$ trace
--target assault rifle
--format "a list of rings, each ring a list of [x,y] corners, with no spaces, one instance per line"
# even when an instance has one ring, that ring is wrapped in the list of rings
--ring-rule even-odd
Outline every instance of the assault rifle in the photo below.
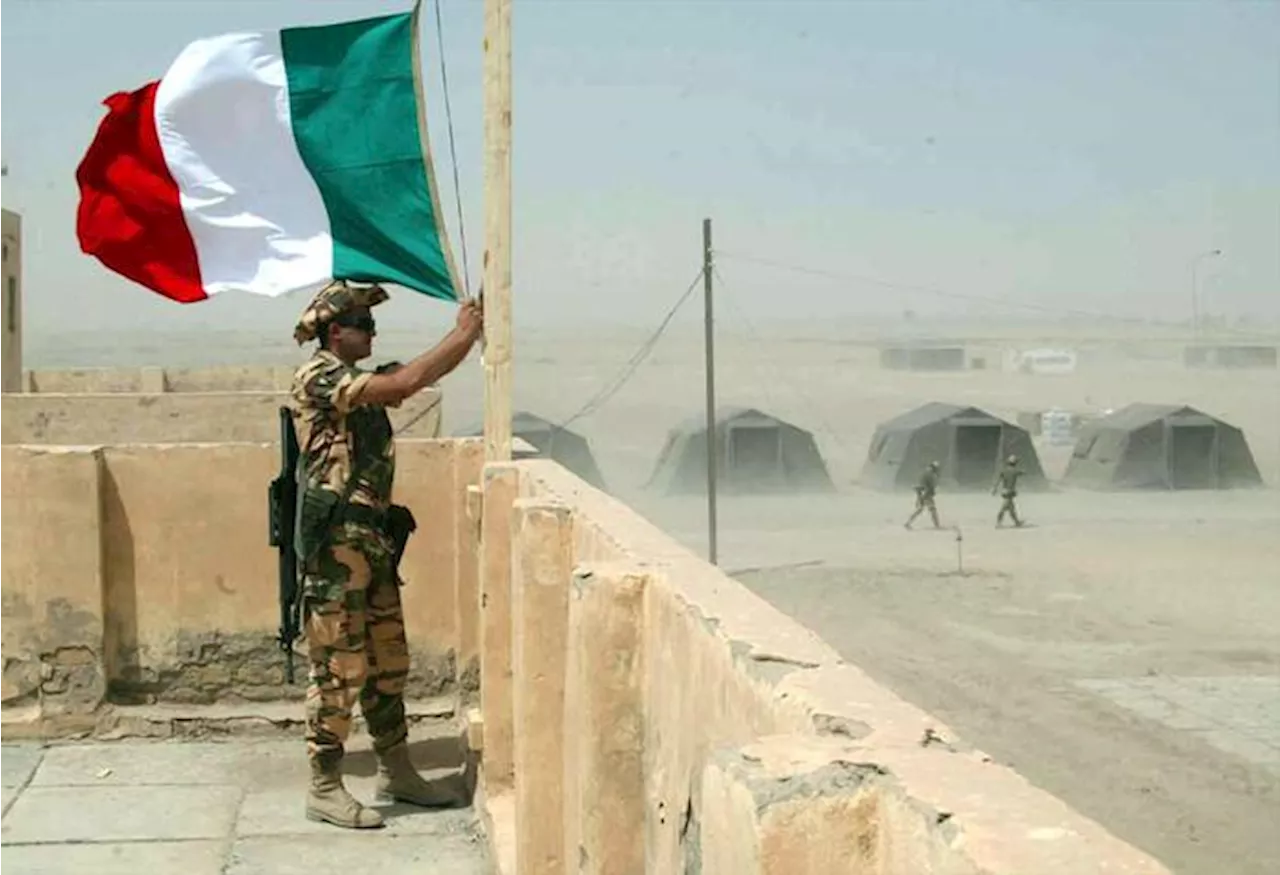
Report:
[[[281,435],[281,466],[278,476],[270,483],[268,500],[269,544],[279,550],[278,563],[280,622],[277,643],[285,655],[286,683],[294,684],[293,642],[300,636],[302,613],[302,593],[295,550],[295,517],[298,498],[296,472],[299,450],[296,434],[289,408],[282,405],[278,410]]]

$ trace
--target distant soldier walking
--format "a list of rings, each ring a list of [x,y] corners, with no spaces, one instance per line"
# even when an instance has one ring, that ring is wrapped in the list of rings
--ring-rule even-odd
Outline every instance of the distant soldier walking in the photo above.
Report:
[[[403,692],[410,665],[400,598],[394,518],[398,507],[391,504],[395,462],[394,439],[385,407],[397,405],[458,367],[481,334],[482,314],[477,302],[462,303],[455,328],[436,346],[405,365],[377,374],[355,364],[370,355],[376,331],[371,309],[389,298],[384,288],[334,281],[309,304],[295,330],[296,342],[318,341],[316,353],[294,373],[291,407],[298,439],[298,509],[295,541],[303,588],[304,622],[310,666],[306,703],[306,738],[312,776],[305,816],[352,829],[382,826],[382,815],[356,801],[344,788],[341,767],[354,705],[359,701],[378,761],[377,797],[431,806],[458,802],[456,790],[425,782],[410,763]]]
[[[938,461],[932,461],[925,468],[915,488],[916,504],[914,511],[903,526],[910,531],[915,520],[927,509],[936,529],[941,527],[935,503],[940,467]]]
[[[1017,494],[1017,482],[1024,472],[1018,466],[1019,458],[1015,455],[1010,455],[1003,466],[997,473],[991,492],[994,496],[999,489],[1002,500],[996,523],[997,528],[1002,527],[1003,521],[1007,513],[1017,527],[1022,527],[1023,523],[1017,513],[1015,501]]]

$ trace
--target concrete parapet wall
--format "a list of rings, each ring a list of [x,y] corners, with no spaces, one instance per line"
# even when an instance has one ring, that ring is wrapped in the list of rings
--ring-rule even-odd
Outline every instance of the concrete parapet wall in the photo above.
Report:
[[[548,461],[529,460],[485,471],[481,551],[484,783],[504,872],[578,872],[837,873],[1069,873],[1084,872],[1165,873],[1163,866],[957,738],[947,726],[872,681],[809,631],[679,545],[626,507]],[[506,588],[510,599],[491,597]]]
[[[187,392],[283,391],[288,389],[295,369],[294,365],[226,365],[200,368],[171,368],[149,367],[65,369],[35,369],[24,372],[24,390],[29,393],[75,394]]]
[[[36,713],[43,707],[57,717],[81,715],[91,712],[104,697],[107,679],[103,663],[104,609],[102,597],[104,577],[102,502],[102,453],[96,449],[29,451],[4,449],[1,463],[4,472],[0,527],[3,587],[3,702]]]
[[[55,732],[94,719],[105,704],[146,702],[210,703],[302,697],[307,670],[303,642],[296,643],[297,684],[284,685],[284,655],[274,642],[279,623],[276,551],[267,545],[267,486],[279,468],[278,447],[266,444],[226,443],[65,448],[14,446],[3,447],[3,696],[7,721],[15,714]],[[457,682],[462,616],[475,628],[478,600],[472,562],[458,557],[462,537],[456,495],[479,478],[478,441],[409,440],[399,445],[396,500],[411,506],[419,523],[401,564],[406,627],[414,662],[408,694],[418,698],[453,690]]]
[[[60,445],[169,443],[274,442],[279,440],[278,408],[289,400],[286,391],[222,391],[140,394],[123,391],[110,391],[97,394],[5,394],[1,397],[0,440],[3,444],[37,444]],[[434,438],[440,435],[442,408],[440,390],[428,389],[406,401],[400,408],[389,411],[394,428],[403,429],[402,438]]]
[[[857,871],[882,875],[1081,872],[1164,873],[1165,868],[958,738],[946,725],[879,686],[814,635],[622,505],[545,459],[483,466],[479,439],[401,441],[395,499],[410,506],[420,522],[402,565],[406,623],[413,659],[411,697],[479,686],[485,791],[505,872],[684,872],[805,875]],[[15,715],[53,731],[93,727],[116,701],[206,703],[301,696],[306,660],[298,658],[299,685],[282,685],[283,655],[276,649],[276,558],[267,544],[266,489],[278,466],[277,448],[265,443],[3,448],[3,693],[7,732]]]

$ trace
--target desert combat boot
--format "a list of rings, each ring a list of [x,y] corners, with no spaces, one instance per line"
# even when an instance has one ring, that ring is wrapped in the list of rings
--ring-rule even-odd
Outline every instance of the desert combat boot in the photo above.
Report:
[[[376,798],[380,801],[398,801],[431,808],[452,807],[465,803],[462,776],[451,774],[434,781],[427,781],[418,774],[411,762],[407,743],[401,741],[377,756],[379,761],[376,790]]]
[[[311,820],[325,822],[341,827],[357,829],[377,828],[383,826],[383,818],[378,812],[361,804],[345,788],[342,781],[339,760],[324,761],[314,757],[311,761],[311,783],[306,806],[306,817]]]

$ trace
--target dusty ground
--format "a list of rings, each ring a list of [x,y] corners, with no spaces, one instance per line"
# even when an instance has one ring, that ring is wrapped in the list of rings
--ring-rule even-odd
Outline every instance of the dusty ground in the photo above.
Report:
[[[1275,631],[1280,612],[1280,513],[1274,492],[1214,501],[1198,495],[1119,500],[1111,509],[1081,495],[1028,496],[1024,507],[1036,527],[998,532],[990,526],[991,499],[946,496],[942,512],[962,526],[965,575],[958,574],[954,531],[903,531],[899,522],[909,503],[864,495],[791,506],[798,524],[789,536],[776,523],[783,501],[733,501],[725,509],[724,563],[744,583],[814,630],[878,680],[940,717],[977,746],[1182,873],[1275,873],[1280,866],[1280,638]],[[699,547],[700,507],[668,508],[670,525],[683,516],[689,545]],[[741,571],[775,562],[794,565]]]

